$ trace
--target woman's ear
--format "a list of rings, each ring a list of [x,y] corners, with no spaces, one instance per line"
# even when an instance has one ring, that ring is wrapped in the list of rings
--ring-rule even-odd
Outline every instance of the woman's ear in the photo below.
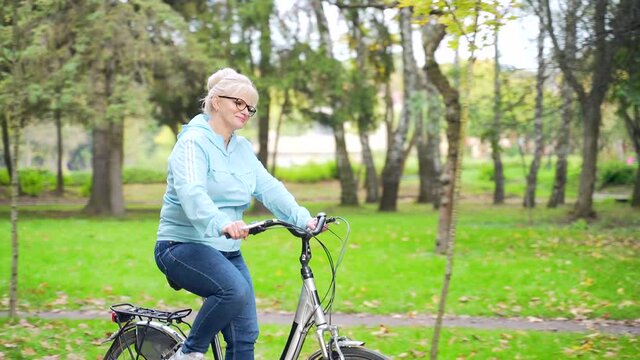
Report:
[[[218,111],[220,106],[219,103],[219,97],[215,96],[212,96],[211,102],[212,110],[213,110],[217,112]]]

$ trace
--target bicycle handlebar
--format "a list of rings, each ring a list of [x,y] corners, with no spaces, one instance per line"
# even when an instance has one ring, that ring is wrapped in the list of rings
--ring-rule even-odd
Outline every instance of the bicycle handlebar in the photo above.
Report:
[[[316,215],[317,223],[314,230],[306,229],[302,229],[295,225],[276,219],[269,219],[255,222],[248,225],[244,228],[248,230],[250,235],[258,234],[265,231],[269,228],[275,226],[281,226],[288,229],[293,235],[299,238],[315,236],[322,232],[325,226],[336,221],[335,217],[327,217],[326,214],[321,212]],[[225,233],[226,238],[230,238],[229,234]]]

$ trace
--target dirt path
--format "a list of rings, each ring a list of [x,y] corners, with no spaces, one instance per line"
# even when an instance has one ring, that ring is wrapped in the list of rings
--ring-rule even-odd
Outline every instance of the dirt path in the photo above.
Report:
[[[502,318],[455,316],[447,316],[444,320],[444,327],[456,327],[482,329],[494,329],[561,332],[598,332],[612,334],[627,334],[640,337],[640,319],[623,321],[603,320],[556,320],[532,318]],[[360,325],[393,327],[398,326],[417,326],[432,327],[435,322],[435,315],[419,315],[415,316],[397,315],[349,314],[333,314],[332,323],[344,326],[356,326]],[[110,319],[109,311],[59,311],[53,312],[19,313],[19,317],[37,317],[47,319]],[[258,317],[261,324],[289,325],[293,317],[291,313],[281,312],[261,312]],[[0,316],[6,316],[7,312],[0,312]],[[188,317],[192,320],[194,315]]]

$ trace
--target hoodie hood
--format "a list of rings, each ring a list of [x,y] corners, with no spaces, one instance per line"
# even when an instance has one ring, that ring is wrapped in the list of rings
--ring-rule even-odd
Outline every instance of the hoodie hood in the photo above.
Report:
[[[218,134],[213,131],[209,124],[210,119],[208,115],[202,113],[197,115],[192,119],[190,120],[188,124],[184,125],[180,133],[178,134],[178,138],[190,132],[194,131],[206,136],[209,141],[217,147],[224,151],[230,151],[234,146],[235,148],[236,138],[235,133],[232,133],[229,145],[225,148],[224,142],[224,138]]]

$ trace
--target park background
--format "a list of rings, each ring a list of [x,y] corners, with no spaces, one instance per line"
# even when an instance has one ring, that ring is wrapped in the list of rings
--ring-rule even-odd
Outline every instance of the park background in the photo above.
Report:
[[[639,217],[638,10],[634,1],[552,3],[548,18],[540,2],[403,2],[405,9],[395,2],[327,1],[237,1],[4,1],[1,39],[3,45],[1,94],[4,167],[0,172],[2,224],[0,249],[2,310],[16,309],[20,319],[1,318],[0,359],[96,359],[107,350],[98,344],[115,325],[104,319],[83,318],[82,314],[105,311],[111,303],[125,301],[160,307],[198,307],[198,299],[169,289],[150,258],[164,186],[166,160],[181,125],[197,114],[207,75],[227,65],[251,76],[261,93],[259,112],[240,133],[253,141],[260,160],[313,212],[324,211],[347,218],[354,230],[338,280],[337,312],[411,318],[437,314],[445,270],[447,245],[455,241],[455,261],[446,310],[448,316],[511,319],[534,323],[557,319],[585,324],[585,332],[528,331],[502,328],[444,327],[439,353],[441,358],[634,358],[640,352],[637,337],[640,290],[638,269]],[[298,293],[296,246],[283,234],[269,233],[248,241],[243,249],[254,274],[261,313],[291,312]],[[419,322],[397,327],[375,322],[345,330],[394,358],[425,358],[433,348],[433,329]],[[264,323],[258,348],[261,359],[276,358],[288,327]],[[316,272],[322,285],[324,261],[318,252]],[[629,333],[607,332],[607,325],[626,325]],[[248,215],[248,221],[268,217],[258,209]],[[12,193],[12,167],[21,175]],[[36,314],[69,314],[54,321]],[[501,63],[516,52],[525,60]],[[514,23],[523,29],[513,42]],[[12,254],[20,254],[15,270]]]

